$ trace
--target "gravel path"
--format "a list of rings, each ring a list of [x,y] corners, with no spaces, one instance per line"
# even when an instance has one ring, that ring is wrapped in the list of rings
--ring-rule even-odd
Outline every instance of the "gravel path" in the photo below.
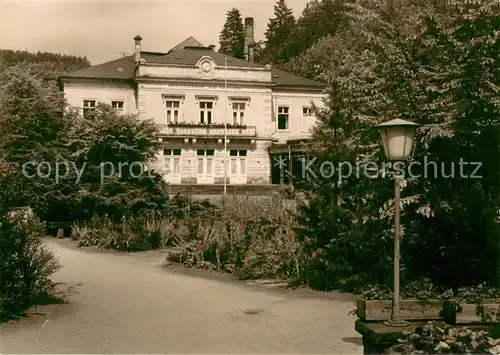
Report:
[[[361,338],[353,329],[355,317],[347,314],[354,307],[351,299],[347,296],[303,290],[272,290],[262,286],[252,286],[230,279],[227,275],[162,266],[164,259],[162,253],[157,251],[134,254],[125,254],[96,252],[91,249],[76,249],[72,241],[49,239],[46,244],[55,251],[63,267],[54,277],[60,291],[65,293],[68,304],[39,306],[32,309],[30,317],[0,326],[0,353],[126,353],[150,353],[247,354],[254,353],[319,354],[362,354]]]

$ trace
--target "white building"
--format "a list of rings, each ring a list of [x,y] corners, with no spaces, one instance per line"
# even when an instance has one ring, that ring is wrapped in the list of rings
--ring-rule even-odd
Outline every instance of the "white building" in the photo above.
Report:
[[[287,73],[253,61],[253,18],[245,18],[245,35],[246,60],[237,59],[214,51],[214,46],[205,47],[192,37],[187,39],[166,53],[146,52],[141,50],[141,36],[135,36],[135,54],[98,65],[61,77],[63,90],[70,105],[82,108],[82,112],[94,108],[97,102],[107,103],[123,113],[138,114],[140,119],[152,118],[162,127],[159,139],[164,147],[158,156],[166,169],[165,179],[172,184],[223,184],[226,175],[228,185],[280,183],[280,170],[275,161],[275,154],[284,154],[287,158],[298,146],[290,144],[308,138],[315,119],[311,111],[311,101],[321,107],[325,85]],[[227,171],[223,168],[227,161]],[[227,139],[224,143],[225,131]]]

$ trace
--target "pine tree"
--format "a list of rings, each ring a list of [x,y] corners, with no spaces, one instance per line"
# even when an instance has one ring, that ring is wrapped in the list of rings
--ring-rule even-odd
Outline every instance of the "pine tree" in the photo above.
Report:
[[[294,47],[294,39],[296,32],[296,21],[292,11],[286,4],[285,0],[278,0],[274,8],[274,18],[270,19],[265,33],[266,43],[266,47],[264,51],[264,57],[266,61],[275,64],[285,63],[289,61],[290,58],[298,54]]]
[[[352,0],[312,0],[306,6],[297,22],[297,26],[296,47],[299,52],[303,52],[315,44],[318,40],[327,36],[335,35],[339,29],[345,28],[348,24],[350,19],[350,15],[352,11]]]
[[[220,45],[219,52],[235,57],[235,58],[244,59],[244,26],[242,20],[241,14],[239,10],[234,8],[227,12],[226,21],[222,30],[220,34],[219,39]]]

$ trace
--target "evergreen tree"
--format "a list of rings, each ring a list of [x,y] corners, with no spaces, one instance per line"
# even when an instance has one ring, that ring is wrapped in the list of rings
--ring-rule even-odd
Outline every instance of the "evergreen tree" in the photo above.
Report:
[[[261,41],[255,41],[254,46],[254,61],[258,63],[263,63],[264,61],[264,53],[265,45],[264,41],[260,40]]]
[[[222,30],[220,34],[219,39],[220,45],[219,52],[235,57],[235,58],[244,59],[244,27],[240,11],[238,9],[234,8],[227,12],[226,21]]]
[[[311,0],[306,6],[297,22],[296,48],[300,53],[308,49],[320,39],[327,36],[336,34],[338,30],[344,28],[348,25],[351,15],[354,0]]]
[[[23,67],[23,70],[55,86],[57,77],[63,74],[87,68],[91,66],[91,64],[86,57],[81,57],[43,52],[32,53],[25,51],[17,51],[0,49],[0,74],[13,66]]]
[[[292,57],[298,54],[294,46],[294,38],[296,34],[296,21],[292,11],[286,4],[285,0],[278,0],[274,8],[274,18],[270,18],[265,34],[266,42],[266,46],[264,50],[263,56],[266,61],[270,63],[277,64],[286,63]]]

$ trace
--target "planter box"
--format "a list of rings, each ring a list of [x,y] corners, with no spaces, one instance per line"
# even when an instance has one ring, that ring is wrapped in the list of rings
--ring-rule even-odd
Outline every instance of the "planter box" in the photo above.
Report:
[[[426,300],[404,299],[399,301],[400,307],[400,315],[405,320],[442,320],[443,301],[437,300]],[[368,322],[383,321],[390,319],[392,306],[392,300],[371,300],[357,299],[357,315],[360,320]]]
[[[415,321],[404,327],[395,327],[387,326],[380,322],[377,323],[373,322],[364,322],[360,320],[356,320],[355,325],[355,330],[362,336],[363,342],[363,354],[366,355],[385,354],[388,349],[398,343],[398,339],[401,339],[405,331],[413,332],[416,328],[425,326],[426,322],[424,321]]]
[[[480,305],[473,303],[463,303],[457,300],[453,300],[445,301],[444,306],[444,321],[450,324],[487,324],[500,322],[500,299],[487,299],[482,301]]]

